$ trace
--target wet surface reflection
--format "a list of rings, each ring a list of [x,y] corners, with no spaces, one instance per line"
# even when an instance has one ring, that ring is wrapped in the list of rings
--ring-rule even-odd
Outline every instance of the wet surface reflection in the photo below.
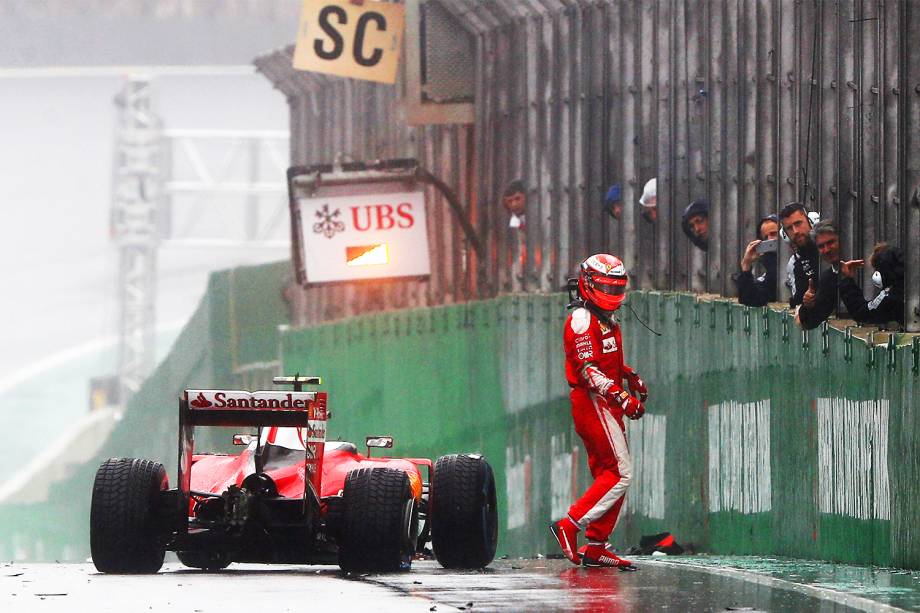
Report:
[[[617,613],[661,610],[684,611],[814,611],[823,613],[867,610],[886,611],[899,610],[887,604],[914,608],[907,600],[896,603],[885,598],[872,603],[873,589],[857,580],[859,568],[836,566],[838,579],[849,577],[850,581],[820,581],[832,565],[794,561],[782,562],[753,558],[672,557],[665,560],[640,557],[636,561],[640,568],[639,572],[623,572],[611,569],[588,569],[576,567],[564,560],[498,560],[486,571],[472,572],[446,571],[433,562],[416,563],[408,575],[366,576],[365,580],[397,588],[413,595],[431,598],[438,604],[475,611],[550,611],[594,613],[608,612]],[[804,581],[806,573],[816,580],[812,583]]]

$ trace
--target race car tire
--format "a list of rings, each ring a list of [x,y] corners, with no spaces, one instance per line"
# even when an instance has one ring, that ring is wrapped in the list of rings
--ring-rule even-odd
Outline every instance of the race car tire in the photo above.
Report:
[[[404,471],[388,468],[363,468],[352,470],[346,477],[343,495],[343,509],[338,542],[339,564],[345,572],[389,572],[409,569],[415,550],[418,531],[418,508],[412,492],[408,476]]]
[[[92,560],[98,571],[106,573],[156,573],[164,562],[165,544],[156,511],[157,500],[160,493],[168,488],[168,480],[164,466],[160,463],[142,459],[119,458],[106,460],[97,471],[92,492],[90,520],[90,540]]]
[[[230,565],[231,561],[226,555],[199,551],[178,551],[176,555],[182,564],[188,567],[195,568],[207,571],[217,571],[225,569]]]
[[[454,454],[439,458],[434,466],[430,489],[429,513],[433,551],[439,563],[446,568],[460,568],[473,569],[485,567],[494,559],[497,544],[498,524],[494,471],[482,456],[474,454]]]

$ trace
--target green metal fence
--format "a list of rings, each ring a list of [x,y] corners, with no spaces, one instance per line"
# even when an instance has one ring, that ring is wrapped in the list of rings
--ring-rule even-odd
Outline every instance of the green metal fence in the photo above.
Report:
[[[918,425],[915,412],[917,352],[908,347],[869,346],[865,341],[833,328],[802,334],[785,313],[741,307],[729,301],[699,302],[689,294],[632,293],[632,305],[662,336],[657,338],[626,314],[622,315],[627,358],[646,376],[652,392],[645,419],[628,425],[638,475],[616,537],[620,545],[636,544],[640,535],[667,529],[697,549],[725,553],[757,553],[919,567],[920,555],[913,529],[918,513]],[[464,450],[483,451],[499,474],[503,553],[520,556],[553,551],[545,524],[562,513],[587,482],[584,454],[571,426],[561,356],[564,297],[528,295],[433,309],[382,314],[285,333],[282,339],[283,370],[324,375],[334,412],[330,436],[359,441],[367,434],[393,434],[397,440],[396,454],[434,455]]]
[[[626,357],[647,379],[651,392],[646,416],[628,427],[637,474],[615,540],[621,546],[637,543],[640,535],[666,530],[701,551],[779,555],[920,568],[920,484],[920,419],[916,413],[920,344],[874,344],[832,328],[801,333],[786,313],[741,307],[729,301],[700,302],[693,295],[632,292],[629,301],[660,337],[640,326],[628,311],[621,311]],[[128,407],[125,417],[98,457],[123,455],[163,458],[174,474],[176,393],[187,386],[263,387],[272,372],[320,374],[330,395],[330,437],[361,442],[366,434],[390,434],[396,437],[395,455],[432,456],[461,451],[482,451],[497,471],[501,517],[500,553],[524,556],[555,551],[545,525],[562,514],[588,483],[586,458],[571,423],[560,348],[566,301],[562,295],[517,295],[444,307],[382,313],[301,329],[277,329],[287,319],[281,294],[286,266],[214,275],[205,300],[168,357]],[[73,478],[56,486],[48,503],[0,507],[0,548],[18,558],[79,559],[86,556],[88,501],[96,461],[74,469]],[[225,438],[218,435],[200,446],[222,447]]]

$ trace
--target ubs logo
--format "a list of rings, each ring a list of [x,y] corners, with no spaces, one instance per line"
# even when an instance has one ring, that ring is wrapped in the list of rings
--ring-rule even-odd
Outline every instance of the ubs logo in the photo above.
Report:
[[[313,225],[313,232],[317,234],[322,234],[327,238],[332,239],[337,232],[344,232],[345,226],[343,222],[338,219],[340,215],[340,210],[336,209],[330,213],[328,204],[324,204],[321,210],[316,211],[315,216],[320,220]]]

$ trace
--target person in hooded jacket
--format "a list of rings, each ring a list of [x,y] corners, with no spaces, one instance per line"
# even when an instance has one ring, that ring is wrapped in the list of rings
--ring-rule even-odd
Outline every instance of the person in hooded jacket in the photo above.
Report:
[[[704,251],[708,251],[709,233],[709,202],[705,199],[697,199],[690,203],[686,208],[682,216],[682,229],[684,233],[695,247]]]
[[[757,226],[757,238],[749,243],[742,258],[740,265],[741,270],[734,278],[737,286],[739,303],[748,306],[764,306],[769,303],[777,301],[777,251],[762,253],[757,252],[757,246],[764,240],[777,240],[779,225],[777,215],[771,214],[761,219]],[[765,272],[755,278],[752,271],[754,263],[759,261]]]
[[[904,321],[904,255],[901,249],[883,242],[876,245],[870,258],[870,263],[875,270],[872,276],[872,281],[878,292],[871,301],[867,301],[855,280],[856,269],[864,264],[864,260],[854,260],[842,262],[840,267],[839,290],[840,297],[852,318],[861,324],[865,323],[882,325],[895,321],[902,325]]]

